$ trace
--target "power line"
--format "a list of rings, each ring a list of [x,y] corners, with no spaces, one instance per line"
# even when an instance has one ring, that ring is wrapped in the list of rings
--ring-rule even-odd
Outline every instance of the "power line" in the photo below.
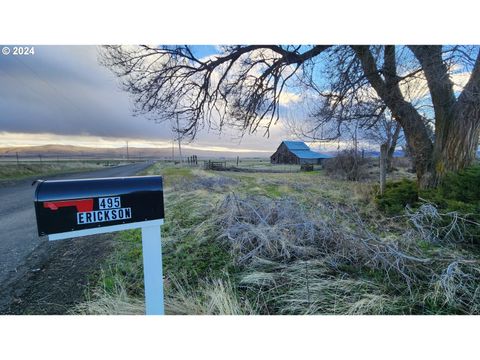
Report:
[[[87,115],[83,109],[79,107],[61,91],[54,85],[52,84],[48,81],[42,78],[33,68],[23,61],[17,56],[12,57],[24,66],[37,78],[44,83],[65,100],[72,106],[85,115]]]
[[[17,76],[12,72],[8,72],[0,67],[0,71],[2,72],[12,79],[22,84],[24,89],[27,89],[41,101],[49,101],[49,105],[56,108],[60,112],[63,117],[65,117],[65,111],[60,107],[58,103],[54,101],[50,103],[51,98],[43,92],[39,91],[29,83],[23,80],[21,76]],[[49,84],[44,80],[32,69],[26,64],[17,57],[12,58],[16,59],[28,69],[41,81],[45,83],[50,87],[57,93],[60,93],[56,88]],[[67,101],[81,111],[83,111],[73,104],[67,99]]]

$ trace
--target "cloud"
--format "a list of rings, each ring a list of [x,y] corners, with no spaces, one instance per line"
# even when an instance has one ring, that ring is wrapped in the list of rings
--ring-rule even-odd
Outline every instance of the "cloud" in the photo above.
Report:
[[[38,144],[40,140],[47,142],[60,142],[64,139],[69,142],[96,144],[100,147],[108,143],[116,143],[118,139],[137,139],[143,142],[154,142],[158,145],[172,140],[172,132],[168,123],[157,124],[143,116],[132,116],[133,107],[129,95],[120,89],[118,81],[110,71],[97,63],[97,46],[37,46],[35,56],[18,58],[4,56],[0,57],[0,131],[4,134],[0,139],[18,145],[32,143]],[[220,136],[216,131],[201,130],[195,142],[187,146],[217,146],[225,148],[232,148],[238,151],[242,149],[267,150],[277,146],[283,135],[284,130],[279,124],[268,140],[262,134],[248,135],[241,139],[236,131],[226,129]],[[295,95],[286,93],[282,100],[286,105],[296,100]]]
[[[47,144],[66,145],[73,145],[100,148],[114,148],[125,147],[127,140],[130,147],[147,148],[159,148],[170,149],[172,145],[171,140],[161,141],[151,141],[143,139],[127,138],[107,138],[95,136],[73,135],[58,135],[47,133],[32,134],[0,132],[0,142],[3,147],[20,147],[28,145],[43,145]],[[214,145],[202,143],[203,144],[192,143],[194,144],[183,144],[182,147],[189,150],[200,150],[224,152],[239,153],[260,153],[264,152],[268,154],[271,149],[265,149],[261,150],[253,148],[238,147],[233,145],[228,146]]]
[[[283,91],[280,96],[279,99],[280,104],[284,106],[288,106],[289,104],[298,102],[301,100],[301,96],[298,94],[292,93],[294,92]]]
[[[35,57],[2,57],[0,61],[0,107],[1,111],[0,130],[14,132],[37,133],[48,132],[67,135],[87,134],[112,137],[130,134],[138,136],[152,134],[154,125],[144,120],[142,124],[131,116],[129,98],[120,92],[114,78],[96,62],[96,47],[83,47],[69,46],[67,47],[38,47]]]

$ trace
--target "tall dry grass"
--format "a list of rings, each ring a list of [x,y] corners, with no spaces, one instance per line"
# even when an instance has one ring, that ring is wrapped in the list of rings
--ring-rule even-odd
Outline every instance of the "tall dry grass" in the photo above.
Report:
[[[376,314],[443,313],[478,313],[480,302],[480,264],[476,258],[465,259],[465,254],[452,249],[438,248],[436,253],[427,251],[419,245],[429,234],[420,231],[416,228],[400,233],[393,233],[379,223],[366,223],[354,207],[342,206],[324,200],[309,207],[291,198],[273,199],[265,197],[239,197],[230,193],[219,206],[218,215],[219,226],[222,230],[219,239],[228,244],[238,265],[245,270],[239,285],[255,299],[254,305],[264,313],[299,314]],[[421,215],[415,213],[409,215],[418,219]]]
[[[454,241],[462,229],[460,222],[453,222],[451,227],[438,229],[434,214],[425,207],[391,219],[385,218],[372,208],[369,199],[372,189],[370,184],[335,182],[319,175],[273,176],[268,178],[233,174],[231,182],[226,175],[206,174],[201,170],[196,170],[179,183],[180,175],[171,182],[166,203],[169,220],[164,232],[166,242],[165,263],[176,263],[166,271],[166,314],[453,314],[480,314],[480,265],[477,252],[462,248],[462,242]],[[124,275],[119,274],[114,289],[97,290],[92,299],[78,308],[81,313],[143,313],[143,299],[133,296],[122,283]],[[233,272],[222,275],[208,270],[212,253],[218,258],[218,252],[210,249],[227,249]],[[201,278],[181,276],[184,266],[203,269]],[[447,236],[453,236],[447,241],[436,241]],[[292,196],[285,196],[285,188]]]
[[[144,300],[129,295],[124,283],[120,277],[116,277],[114,283],[114,290],[107,290],[106,286],[96,287],[91,295],[87,299],[87,300],[73,308],[71,312],[73,314],[88,315],[141,315],[145,313]]]
[[[257,313],[256,309],[251,305],[248,299],[240,296],[234,284],[228,279],[218,279],[206,280],[195,286],[189,285],[187,281],[182,281],[174,278],[171,285],[172,287],[167,294],[165,300],[165,308],[166,314],[177,315],[252,315]]]

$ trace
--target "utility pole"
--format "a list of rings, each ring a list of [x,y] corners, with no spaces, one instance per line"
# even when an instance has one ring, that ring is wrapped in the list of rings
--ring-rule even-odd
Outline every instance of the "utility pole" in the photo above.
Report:
[[[126,148],[127,162],[129,159],[129,152],[128,141],[126,141]]]
[[[175,150],[174,152],[175,139],[172,139],[172,162],[175,163]]]

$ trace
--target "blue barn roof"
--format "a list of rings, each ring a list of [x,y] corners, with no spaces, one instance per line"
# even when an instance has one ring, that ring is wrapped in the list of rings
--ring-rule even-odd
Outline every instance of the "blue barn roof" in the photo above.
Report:
[[[332,156],[327,154],[323,154],[309,150],[292,150],[291,152],[295,154],[298,158],[305,159],[321,159],[332,158]]]
[[[310,150],[310,149],[304,142],[298,141],[283,141],[283,142],[289,150]]]
[[[333,156],[312,151],[310,149],[304,142],[298,141],[283,141],[283,142],[291,152],[301,159],[321,159],[332,158]]]

